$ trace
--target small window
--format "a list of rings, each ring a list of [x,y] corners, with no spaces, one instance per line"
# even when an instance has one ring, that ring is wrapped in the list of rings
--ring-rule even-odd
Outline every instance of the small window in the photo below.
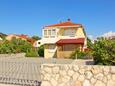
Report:
[[[76,30],[73,30],[69,29],[64,31],[64,36],[68,36],[73,37],[75,36]]]
[[[48,35],[51,35],[51,30],[48,30]]]
[[[52,35],[56,35],[56,30],[54,28],[52,31]]]
[[[48,35],[47,34],[47,30],[44,30],[44,36]]]

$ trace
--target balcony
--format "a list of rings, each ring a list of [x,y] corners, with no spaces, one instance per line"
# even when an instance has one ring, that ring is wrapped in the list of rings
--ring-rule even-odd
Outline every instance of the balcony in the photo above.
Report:
[[[48,44],[51,43],[55,44],[59,39],[57,38],[44,38],[42,39],[44,44]]]
[[[76,36],[69,36],[59,35],[58,38],[61,39],[74,39],[78,37]]]

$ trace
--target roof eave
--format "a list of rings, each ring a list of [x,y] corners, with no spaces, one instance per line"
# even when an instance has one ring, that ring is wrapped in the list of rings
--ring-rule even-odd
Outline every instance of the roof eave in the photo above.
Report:
[[[74,25],[76,26],[44,26],[47,28],[58,27],[81,27],[83,25],[76,25],[78,26]]]

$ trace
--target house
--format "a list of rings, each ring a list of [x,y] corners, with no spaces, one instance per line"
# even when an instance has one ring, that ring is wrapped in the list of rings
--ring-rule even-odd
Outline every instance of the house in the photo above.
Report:
[[[22,33],[22,35],[10,34],[6,36],[6,40],[10,41],[14,38],[18,39],[27,40],[28,36],[27,38],[27,35],[23,35]]]
[[[69,18],[68,20],[64,22],[60,22],[60,23],[47,26],[44,27],[42,33],[43,31],[43,38],[42,38],[44,45],[44,53],[45,53],[44,57],[47,58],[54,58],[52,57],[56,58],[54,57],[59,58],[66,58],[70,57],[70,56],[72,53],[73,52],[78,48],[82,51],[87,47],[87,39],[85,31],[82,25],[80,24],[73,23]]]
[[[22,35],[13,34],[8,35],[6,36],[6,40],[10,41],[14,38],[24,40],[29,42],[33,44],[33,43],[36,41],[31,38],[27,36],[29,35],[20,34]]]

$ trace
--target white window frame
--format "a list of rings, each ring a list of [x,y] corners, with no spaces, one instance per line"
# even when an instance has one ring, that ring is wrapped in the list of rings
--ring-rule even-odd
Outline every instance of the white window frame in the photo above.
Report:
[[[52,38],[55,38],[56,36],[56,29],[45,29],[43,34],[44,34],[45,39],[46,38],[50,38],[48,37]]]
[[[53,29],[52,30],[52,36],[55,36],[56,35],[56,29]],[[55,30],[55,32],[53,31],[54,30]]]
[[[49,38],[48,34],[48,30],[46,29],[45,28],[43,35],[44,33],[44,38]]]
[[[47,30],[44,30],[44,36],[48,35],[47,34]]]
[[[52,30],[48,30],[47,33],[48,31],[48,36],[51,36],[52,32]]]

